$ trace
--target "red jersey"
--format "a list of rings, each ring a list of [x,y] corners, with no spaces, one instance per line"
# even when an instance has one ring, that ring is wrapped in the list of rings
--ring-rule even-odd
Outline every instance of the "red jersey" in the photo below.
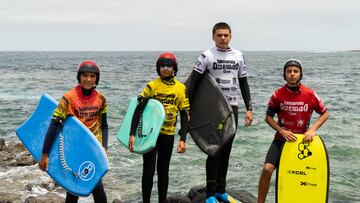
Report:
[[[278,124],[284,129],[290,131],[294,133],[303,134],[308,130],[313,110],[319,114],[324,114],[327,110],[323,102],[318,96],[315,91],[301,84],[300,83],[298,91],[292,91],[285,85],[274,92],[267,106],[272,109],[277,113],[278,117]],[[283,139],[280,133],[276,131],[275,139]]]

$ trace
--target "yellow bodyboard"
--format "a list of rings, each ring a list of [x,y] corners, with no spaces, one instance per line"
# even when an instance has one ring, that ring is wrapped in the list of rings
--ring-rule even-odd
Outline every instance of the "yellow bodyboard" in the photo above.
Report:
[[[276,178],[276,203],[324,203],[328,201],[329,175],[329,165],[326,147],[325,146],[322,140],[319,136],[315,136],[312,142],[308,143],[303,142],[304,134],[297,134],[297,141],[293,142],[285,142],[284,146],[283,146]]]

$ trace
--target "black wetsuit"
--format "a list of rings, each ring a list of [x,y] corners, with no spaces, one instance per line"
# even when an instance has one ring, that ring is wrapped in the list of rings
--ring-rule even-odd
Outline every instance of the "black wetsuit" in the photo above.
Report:
[[[158,181],[158,195],[159,203],[165,203],[167,195],[169,180],[169,175],[168,175],[171,156],[174,143],[174,135],[169,135],[160,133],[157,141],[156,146],[153,150],[147,153],[143,154],[143,164],[142,187],[142,193],[143,203],[149,203],[150,201],[151,193],[153,185],[153,178],[155,171],[155,166],[157,171]],[[141,116],[140,114],[146,106],[147,100],[139,95],[138,104],[134,112],[131,126],[131,130],[130,134],[135,135],[137,125],[138,125]],[[181,128],[178,133],[180,136],[180,140],[186,142],[186,135],[188,131],[188,115],[186,110],[180,110]]]

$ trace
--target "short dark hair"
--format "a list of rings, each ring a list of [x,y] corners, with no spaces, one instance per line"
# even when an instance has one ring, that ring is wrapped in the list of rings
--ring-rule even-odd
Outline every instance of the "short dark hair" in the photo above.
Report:
[[[219,29],[228,29],[230,32],[231,34],[231,29],[229,25],[227,23],[223,22],[218,22],[220,23],[216,23],[213,28],[212,33],[215,34],[216,30]]]

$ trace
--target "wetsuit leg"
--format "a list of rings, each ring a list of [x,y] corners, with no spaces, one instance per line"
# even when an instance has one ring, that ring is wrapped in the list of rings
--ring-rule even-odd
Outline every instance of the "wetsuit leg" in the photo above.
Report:
[[[206,195],[207,197],[211,196],[215,196],[214,195],[216,191],[216,186],[217,176],[219,168],[219,156],[208,156],[206,162]]]
[[[278,167],[280,158],[282,145],[283,145],[285,141],[283,140],[273,140],[272,144],[270,146],[265,159],[265,163],[270,163],[276,167],[276,168]]]
[[[169,179],[169,167],[173,148],[174,140],[174,135],[164,135],[160,134],[157,145],[158,153],[157,173],[158,175],[158,191],[159,203],[165,203],[166,201],[168,189]]]
[[[66,196],[65,203],[77,203],[78,201],[78,199],[79,197],[72,194],[68,192],[67,191]]]
[[[217,192],[221,194],[225,193],[226,182],[226,178],[228,169],[230,155],[232,147],[233,141],[235,137],[234,135],[234,138],[225,144],[220,154],[221,159],[219,162],[219,167],[217,177],[216,193]],[[236,129],[237,128],[238,122],[238,108],[234,106],[232,106],[233,111],[234,113],[236,125]]]
[[[92,193],[93,194],[94,202],[97,203],[107,203],[107,197],[105,192],[104,189],[102,182],[101,180],[94,189]]]
[[[215,192],[224,193],[226,184],[226,178],[228,167],[229,159],[231,151],[233,139],[232,139],[223,147],[217,156],[208,156],[206,163],[206,189],[207,197],[212,196],[213,196]],[[236,127],[238,123],[238,108],[234,106],[232,106],[235,117]]]
[[[155,149],[145,154],[143,154],[143,166],[142,185],[142,193],[143,203],[150,203],[150,200],[153,183],[153,177],[155,172],[155,168],[156,160],[157,149],[155,147]]]

